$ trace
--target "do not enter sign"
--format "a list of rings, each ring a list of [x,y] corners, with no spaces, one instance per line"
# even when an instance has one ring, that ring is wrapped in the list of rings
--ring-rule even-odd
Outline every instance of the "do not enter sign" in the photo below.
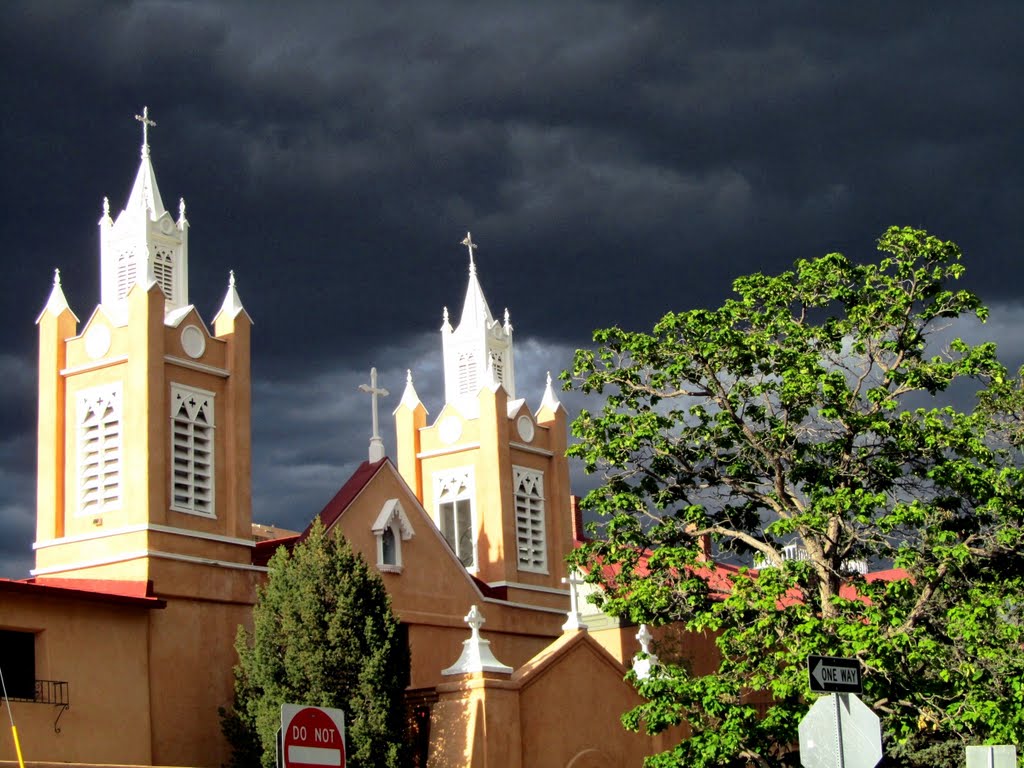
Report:
[[[344,736],[344,714],[342,710],[289,704],[283,704],[281,715],[281,764],[286,768],[344,768],[346,764]]]

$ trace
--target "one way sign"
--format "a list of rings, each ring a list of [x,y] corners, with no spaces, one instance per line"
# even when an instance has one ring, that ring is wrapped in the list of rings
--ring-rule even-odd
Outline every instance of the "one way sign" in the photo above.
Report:
[[[862,692],[862,687],[860,665],[856,659],[850,659],[812,655],[807,658],[810,681],[810,691],[818,693],[853,693],[858,694]]]

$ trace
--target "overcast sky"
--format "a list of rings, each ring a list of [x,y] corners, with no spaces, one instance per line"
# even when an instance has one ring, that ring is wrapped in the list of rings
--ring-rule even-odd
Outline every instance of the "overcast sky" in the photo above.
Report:
[[[190,297],[208,324],[219,306],[232,268],[244,305],[253,319],[253,487],[255,520],[302,528],[367,455],[371,404],[357,389],[374,365],[392,396],[381,405],[385,415],[397,404],[408,367],[432,416],[440,410],[441,307],[460,308],[468,272],[462,237],[472,229],[482,286],[495,313],[508,306],[516,334],[517,393],[537,407],[547,369],[557,374],[598,326],[648,328],[665,311],[721,304],[734,277],[840,249],[858,260],[874,258],[874,240],[890,224],[921,226],[964,247],[969,282],[995,310],[983,334],[998,340],[1013,365],[1021,360],[1024,151],[1024,4],[1006,3],[713,3],[553,0],[502,2],[58,2],[5,0],[0,6],[0,118],[4,344],[0,353],[0,575],[23,578],[31,567],[35,512],[36,320],[59,266],[67,299],[80,319],[87,319],[98,300],[98,222],[106,195],[115,213],[123,207],[138,166],[141,131],[133,116],[149,105],[153,166],[167,207],[185,197],[190,225]],[[394,450],[393,427],[388,414],[384,441]]]

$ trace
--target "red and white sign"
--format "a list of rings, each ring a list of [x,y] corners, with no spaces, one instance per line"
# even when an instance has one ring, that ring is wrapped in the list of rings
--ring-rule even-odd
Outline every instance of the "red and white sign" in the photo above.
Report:
[[[342,710],[289,704],[283,704],[281,713],[282,745],[281,763],[286,768],[344,768],[346,764],[344,736],[344,714]]]

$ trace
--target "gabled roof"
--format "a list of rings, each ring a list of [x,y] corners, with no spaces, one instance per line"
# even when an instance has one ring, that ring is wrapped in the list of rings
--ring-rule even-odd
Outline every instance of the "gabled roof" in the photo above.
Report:
[[[363,461],[348,480],[325,506],[317,516],[321,521],[325,529],[330,529],[352,502],[366,486],[383,466],[389,462],[386,457],[375,462]],[[308,535],[312,525],[312,521],[295,541],[303,541]]]
[[[0,578],[0,593],[19,594],[32,598],[43,597],[53,597],[74,600],[131,606],[149,609],[161,609],[166,607],[166,601],[154,595],[152,582],[132,581],[38,578],[17,581]]]

